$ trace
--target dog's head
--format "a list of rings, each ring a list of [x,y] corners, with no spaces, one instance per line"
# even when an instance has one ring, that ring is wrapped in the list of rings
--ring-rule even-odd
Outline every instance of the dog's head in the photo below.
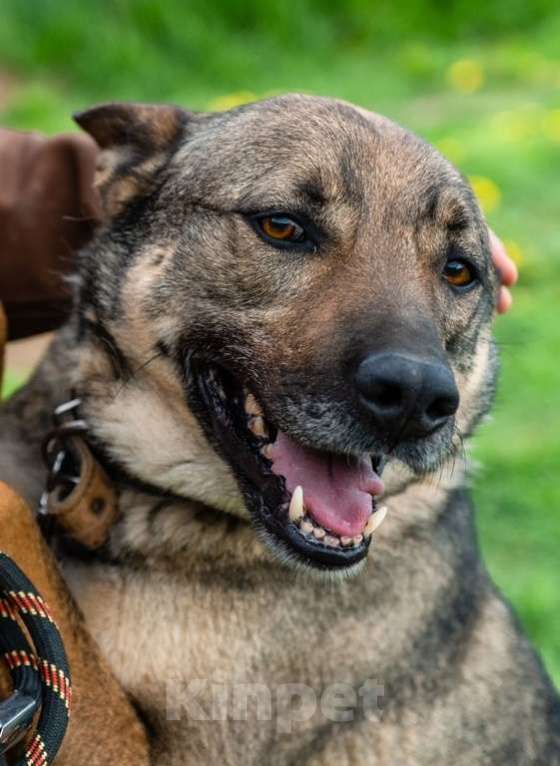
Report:
[[[455,452],[489,406],[495,367],[489,330],[497,288],[485,224],[472,193],[460,174],[429,145],[382,117],[334,100],[288,95],[217,114],[192,114],[173,107],[110,105],[92,109],[76,119],[103,147],[98,179],[107,218],[95,242],[83,256],[79,307],[82,342],[91,349],[82,366],[82,379],[94,432],[112,456],[138,478],[221,510],[243,513],[245,507],[270,544],[289,558],[318,568],[346,570],[367,556],[384,465],[398,465],[413,476],[435,471]]]

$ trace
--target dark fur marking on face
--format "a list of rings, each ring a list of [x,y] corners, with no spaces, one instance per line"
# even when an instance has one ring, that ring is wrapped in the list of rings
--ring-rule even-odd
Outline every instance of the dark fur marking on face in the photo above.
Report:
[[[437,212],[441,188],[440,186],[433,186],[425,193],[425,208],[423,213],[420,217],[420,221],[427,220],[433,222],[436,220],[436,212]]]
[[[452,212],[446,224],[449,231],[454,232],[460,232],[468,229],[470,222],[467,210],[459,205]]]
[[[84,327],[94,338],[106,353],[112,367],[113,375],[116,380],[127,380],[131,378],[133,373],[132,369],[126,356],[119,346],[114,337],[99,319],[95,321],[82,317],[82,322]]]
[[[340,177],[344,186],[344,193],[347,200],[354,206],[359,208],[363,205],[364,199],[364,193],[362,181],[356,165],[356,159],[351,147],[346,145],[342,150],[339,162],[339,167]]]
[[[464,200],[464,191],[455,184],[451,185],[447,181],[436,185],[432,185],[426,193],[424,210],[419,217],[419,225],[426,222],[436,224],[441,224],[451,233],[460,233],[468,229],[472,222],[469,212]]]
[[[321,206],[325,205],[328,199],[325,189],[318,175],[315,175],[300,183],[297,188],[298,192],[308,200],[312,205]]]
[[[155,346],[155,351],[159,352],[160,355],[169,358],[174,358],[174,353],[170,346],[163,340],[159,340]]]

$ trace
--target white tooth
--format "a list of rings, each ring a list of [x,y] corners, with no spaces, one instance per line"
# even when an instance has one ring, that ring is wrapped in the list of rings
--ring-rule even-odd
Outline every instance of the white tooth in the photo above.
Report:
[[[309,535],[313,534],[313,525],[308,521],[302,521],[300,525],[300,529],[304,534]]]
[[[359,534],[361,535],[356,536],[353,538],[352,539],[352,544],[355,546],[357,546],[361,544],[363,540],[363,535]]]
[[[381,524],[384,520],[387,514],[388,510],[388,506],[382,506],[374,513],[370,517],[367,523],[363,533],[365,537],[370,537]]]
[[[244,406],[247,414],[253,415],[263,416],[263,411],[253,394],[248,394],[245,400]]]
[[[262,455],[266,458],[270,460],[272,459],[273,450],[273,446],[272,444],[268,444],[264,446],[263,446],[260,451]]]
[[[327,545],[334,547],[339,547],[340,543],[339,539],[333,536],[329,535],[328,535],[324,538],[323,542]]]
[[[321,527],[314,527],[313,530],[313,534],[317,540],[322,540],[324,539],[326,534],[325,530]]]
[[[291,521],[296,522],[303,518],[304,514],[304,507],[303,502],[304,498],[303,494],[303,490],[301,486],[297,486],[293,492],[289,507],[289,517]]]
[[[343,547],[348,547],[352,545],[353,545],[353,538],[344,536],[340,538],[340,541]]]
[[[265,422],[263,418],[259,416],[256,416],[251,418],[249,425],[250,430],[257,436],[261,437],[268,436],[268,432],[266,428]]]

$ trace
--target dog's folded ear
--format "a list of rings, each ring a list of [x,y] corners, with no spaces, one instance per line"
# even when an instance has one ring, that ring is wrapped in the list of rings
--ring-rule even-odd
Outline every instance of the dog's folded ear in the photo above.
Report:
[[[189,116],[187,112],[175,106],[120,103],[111,103],[97,106],[74,115],[76,123],[94,138],[101,150],[96,169],[95,184],[100,193],[104,212],[109,217],[115,216],[134,198],[148,194],[153,187],[158,172],[165,164],[182,136]]]

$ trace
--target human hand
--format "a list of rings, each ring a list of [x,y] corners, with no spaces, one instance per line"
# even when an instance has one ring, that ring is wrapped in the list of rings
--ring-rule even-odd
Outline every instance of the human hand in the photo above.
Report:
[[[510,308],[512,304],[512,295],[508,288],[514,285],[518,279],[518,271],[516,266],[512,259],[507,255],[507,252],[502,242],[493,231],[489,229],[491,252],[495,267],[498,271],[501,282],[501,286],[498,294],[497,307],[498,313],[502,314],[507,312]]]

